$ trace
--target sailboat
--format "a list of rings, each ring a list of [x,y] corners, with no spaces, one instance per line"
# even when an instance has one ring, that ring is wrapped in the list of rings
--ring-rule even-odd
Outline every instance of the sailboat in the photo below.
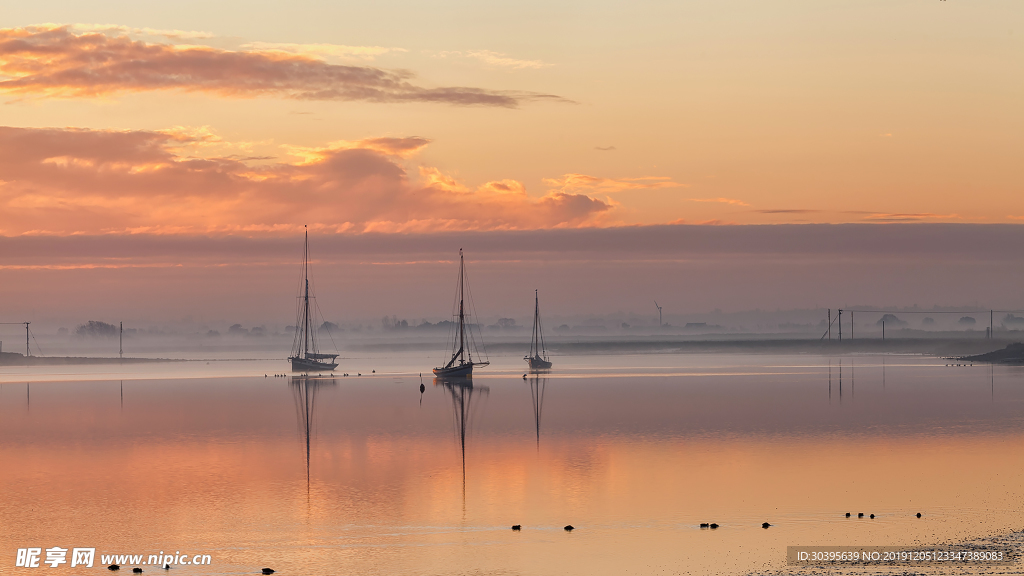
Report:
[[[293,341],[292,354],[288,359],[291,363],[292,371],[305,373],[316,372],[329,372],[338,366],[336,359],[339,354],[321,353],[317,341],[314,313],[318,311],[310,307],[311,294],[310,290],[308,252],[308,229],[305,236],[303,259],[303,274],[300,292],[302,299],[302,303],[297,311],[297,317],[295,337]]]
[[[535,289],[535,312],[531,342],[531,346],[529,354],[524,357],[531,369],[547,369],[551,368],[552,364],[548,359],[544,343],[540,318],[539,313],[539,299],[537,291]]]
[[[463,253],[460,248],[460,263],[458,285],[457,333],[453,332],[451,357],[444,365],[433,369],[435,375],[441,377],[471,377],[474,366],[486,366],[490,364],[487,360],[474,362],[472,356],[473,340],[472,335],[468,329],[466,318],[467,314],[465,307],[465,270]]]

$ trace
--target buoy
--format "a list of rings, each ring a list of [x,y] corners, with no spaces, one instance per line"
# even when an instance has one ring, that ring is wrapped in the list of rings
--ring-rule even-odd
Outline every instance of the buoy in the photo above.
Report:
[[[762,528],[765,529],[769,528],[771,525],[770,523],[766,522],[765,521],[762,525]]]
[[[514,525],[511,527],[513,531],[520,531],[521,529],[521,525],[517,525]]]
[[[574,527],[571,525],[566,525],[564,528],[564,530],[568,532],[574,530]]]
[[[112,564],[107,567],[109,571],[116,571],[120,569],[120,566],[116,564]]]
[[[421,393],[422,394],[425,390],[425,385],[422,383],[421,382],[419,389]]]
[[[375,369],[371,371],[373,372],[371,373],[375,373]]]

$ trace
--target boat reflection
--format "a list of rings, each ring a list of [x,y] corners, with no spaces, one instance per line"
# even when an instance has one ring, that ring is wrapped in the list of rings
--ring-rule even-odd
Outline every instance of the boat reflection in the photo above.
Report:
[[[289,385],[292,391],[296,411],[297,421],[302,434],[305,447],[306,479],[308,497],[310,485],[310,472],[311,438],[315,432],[314,418],[316,398],[319,388],[326,386],[337,386],[337,378],[331,377],[307,376],[290,376]]]
[[[471,420],[473,409],[473,397],[478,394],[489,395],[490,389],[486,386],[475,386],[471,378],[457,377],[435,378],[433,385],[442,387],[451,398],[453,410],[453,421],[455,432],[459,442],[461,450],[463,489],[463,495],[465,499],[466,469],[466,441],[468,433],[471,428]]]
[[[535,376],[529,379],[535,420],[536,438],[539,449],[540,428],[543,406],[545,388],[547,378],[542,378]]]

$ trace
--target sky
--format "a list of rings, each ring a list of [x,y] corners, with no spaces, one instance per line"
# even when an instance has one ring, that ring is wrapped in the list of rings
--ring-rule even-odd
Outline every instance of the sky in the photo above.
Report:
[[[289,316],[298,239],[307,225],[337,317],[374,317],[394,313],[435,318],[447,312],[456,249],[479,247],[477,292],[494,313],[506,313],[541,283],[553,293],[552,306],[576,314],[640,308],[658,291],[681,312],[818,304],[829,299],[858,303],[1022,306],[1005,271],[1017,262],[1013,253],[983,271],[957,268],[946,289],[933,281],[954,268],[993,262],[984,242],[952,264],[924,247],[928,238],[1018,237],[1024,218],[1022,179],[1024,6],[1014,1],[726,1],[716,2],[181,2],[45,1],[6,6],[0,23],[0,293],[6,316],[115,315],[156,320],[215,314],[266,322]],[[827,255],[762,254],[787,234],[805,243],[823,243],[820,225],[849,226]],[[858,286],[815,280],[820,260],[860,261]],[[758,292],[736,276],[770,260],[796,267]],[[545,258],[497,256],[495,244],[550,238]],[[877,259],[900,264],[931,265],[920,282],[891,283]],[[700,249],[704,233],[765,244],[733,248],[729,261]],[[871,253],[854,247],[881,236],[890,242]],[[602,254],[624,242],[633,249],[611,261]],[[110,285],[131,287],[131,298],[111,296]],[[252,267],[288,282],[266,284]],[[382,250],[393,273],[380,273]],[[354,246],[371,256],[336,252]],[[701,289],[671,289],[676,281]]]

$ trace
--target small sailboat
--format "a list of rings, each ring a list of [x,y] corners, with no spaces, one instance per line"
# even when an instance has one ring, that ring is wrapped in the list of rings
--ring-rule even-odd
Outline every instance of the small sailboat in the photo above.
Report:
[[[531,346],[529,354],[524,357],[531,369],[547,369],[551,368],[552,364],[548,359],[544,343],[540,317],[539,314],[539,299],[537,291],[535,289],[535,312],[531,342]]]
[[[466,286],[464,259],[462,249],[460,249],[460,260],[457,301],[457,328],[452,333],[451,357],[444,365],[433,369],[434,376],[443,377],[471,377],[474,366],[488,366],[490,361],[473,361],[473,350],[475,343],[467,321],[468,314],[465,305],[465,284]]]
[[[314,317],[318,310],[315,304],[315,296],[313,296],[313,309],[310,304],[311,296],[309,276],[308,247],[308,229],[305,234],[303,261],[303,275],[300,290],[302,302],[297,311],[297,318],[295,336],[293,341],[292,354],[289,358],[293,372],[309,373],[314,372],[329,372],[338,366],[336,359],[339,354],[321,353],[317,342],[316,325]]]

